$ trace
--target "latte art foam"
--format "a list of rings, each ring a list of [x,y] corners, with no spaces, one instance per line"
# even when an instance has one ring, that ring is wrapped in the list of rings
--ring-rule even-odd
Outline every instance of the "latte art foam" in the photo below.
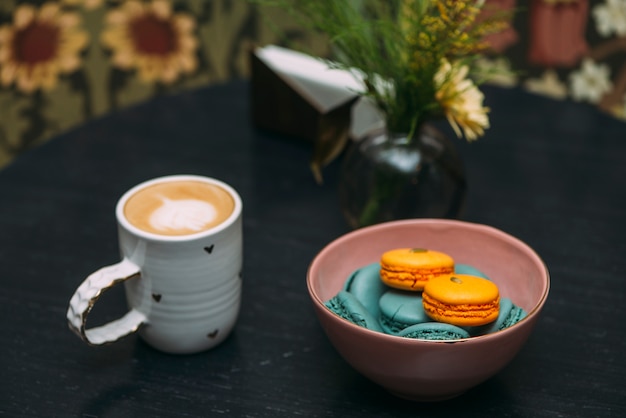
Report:
[[[177,200],[171,200],[163,197],[163,205],[151,214],[149,221],[150,225],[155,229],[165,232],[170,231],[172,232],[186,230],[190,230],[198,232],[202,230],[215,219],[217,212],[212,204],[198,200],[191,199]]]
[[[197,233],[213,228],[226,220],[234,210],[234,200],[226,191],[217,185],[192,180],[188,181],[172,181],[154,184],[141,189],[129,198],[124,207],[124,215],[132,225],[147,232],[163,235],[185,235]]]

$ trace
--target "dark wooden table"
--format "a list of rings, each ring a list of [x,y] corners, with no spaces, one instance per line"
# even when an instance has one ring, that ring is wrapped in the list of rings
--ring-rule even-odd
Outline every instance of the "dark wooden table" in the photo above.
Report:
[[[552,417],[626,417],[626,125],[581,104],[553,101],[516,90],[486,89],[493,127],[483,139],[471,144],[455,141],[465,161],[469,187],[465,220],[489,224],[521,238],[538,251],[550,269],[553,287],[534,333],[514,361],[495,377],[452,401],[422,405],[397,399],[356,373],[333,349],[317,322],[304,284],[308,263],[325,244],[349,230],[339,212],[337,185],[339,160],[325,170],[326,184],[316,186],[308,168],[311,145],[254,129],[250,121],[247,81],[238,81],[152,101],[89,123],[25,154],[0,173],[0,371],[0,416],[153,417],[162,416],[313,417],[379,416]],[[244,202],[244,289],[241,315],[233,334],[218,348],[193,356],[172,356],[155,351],[134,336],[109,346],[90,348],[69,331],[65,318],[69,297],[82,279],[96,268],[119,260],[113,206],[126,189],[148,178],[175,173],[193,173],[221,178],[239,190]],[[107,292],[94,313],[105,320],[126,311],[122,289]]]

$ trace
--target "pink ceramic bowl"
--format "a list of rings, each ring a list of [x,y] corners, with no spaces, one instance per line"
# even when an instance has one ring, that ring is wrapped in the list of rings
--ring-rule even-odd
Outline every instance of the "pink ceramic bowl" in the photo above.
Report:
[[[512,360],[529,336],[546,301],[549,289],[549,272],[540,257],[525,243],[493,227],[459,221],[432,219],[420,219],[389,222],[353,231],[328,244],[313,260],[307,275],[308,289],[321,324],[331,342],[346,361],[360,373],[400,397],[416,400],[439,400],[455,397],[493,376]],[[341,290],[346,278],[356,269],[379,260],[383,252],[398,247],[420,247],[447,252],[458,263],[469,264],[484,272],[498,285],[501,296],[511,298],[514,303],[527,311],[527,317],[511,327],[488,335],[444,342],[411,339],[384,334],[363,328],[344,320],[327,309],[323,304]]]

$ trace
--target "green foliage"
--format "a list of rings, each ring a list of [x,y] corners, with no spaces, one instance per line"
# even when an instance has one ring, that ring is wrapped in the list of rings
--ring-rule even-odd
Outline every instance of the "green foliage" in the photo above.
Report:
[[[437,100],[434,76],[440,68],[443,59],[456,62],[470,62],[486,47],[482,40],[485,34],[502,29],[498,16],[477,20],[483,2],[448,0],[259,0],[264,4],[277,6],[285,9],[301,24],[327,35],[333,47],[332,65],[350,71],[363,81],[363,93],[371,97],[383,113],[389,129],[396,132],[412,133],[424,121],[443,116],[445,110]]]

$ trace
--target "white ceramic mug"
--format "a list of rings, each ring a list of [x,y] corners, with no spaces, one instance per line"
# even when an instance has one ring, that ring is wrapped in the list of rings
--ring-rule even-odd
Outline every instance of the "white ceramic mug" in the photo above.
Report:
[[[102,268],[87,277],[77,289],[70,301],[67,317],[70,328],[89,344],[98,345],[113,342],[136,331],[151,346],[169,353],[194,353],[214,347],[225,339],[234,327],[240,309],[242,265],[242,202],[237,192],[227,184],[211,178],[188,175],[178,175],[154,179],[135,186],[121,197],[116,207],[119,241],[122,262]],[[103,291],[124,281],[129,312],[122,318],[94,328],[87,329],[87,316]],[[215,201],[223,202],[221,210]],[[148,228],[140,223],[150,221]],[[150,193],[149,197],[139,197]]]

